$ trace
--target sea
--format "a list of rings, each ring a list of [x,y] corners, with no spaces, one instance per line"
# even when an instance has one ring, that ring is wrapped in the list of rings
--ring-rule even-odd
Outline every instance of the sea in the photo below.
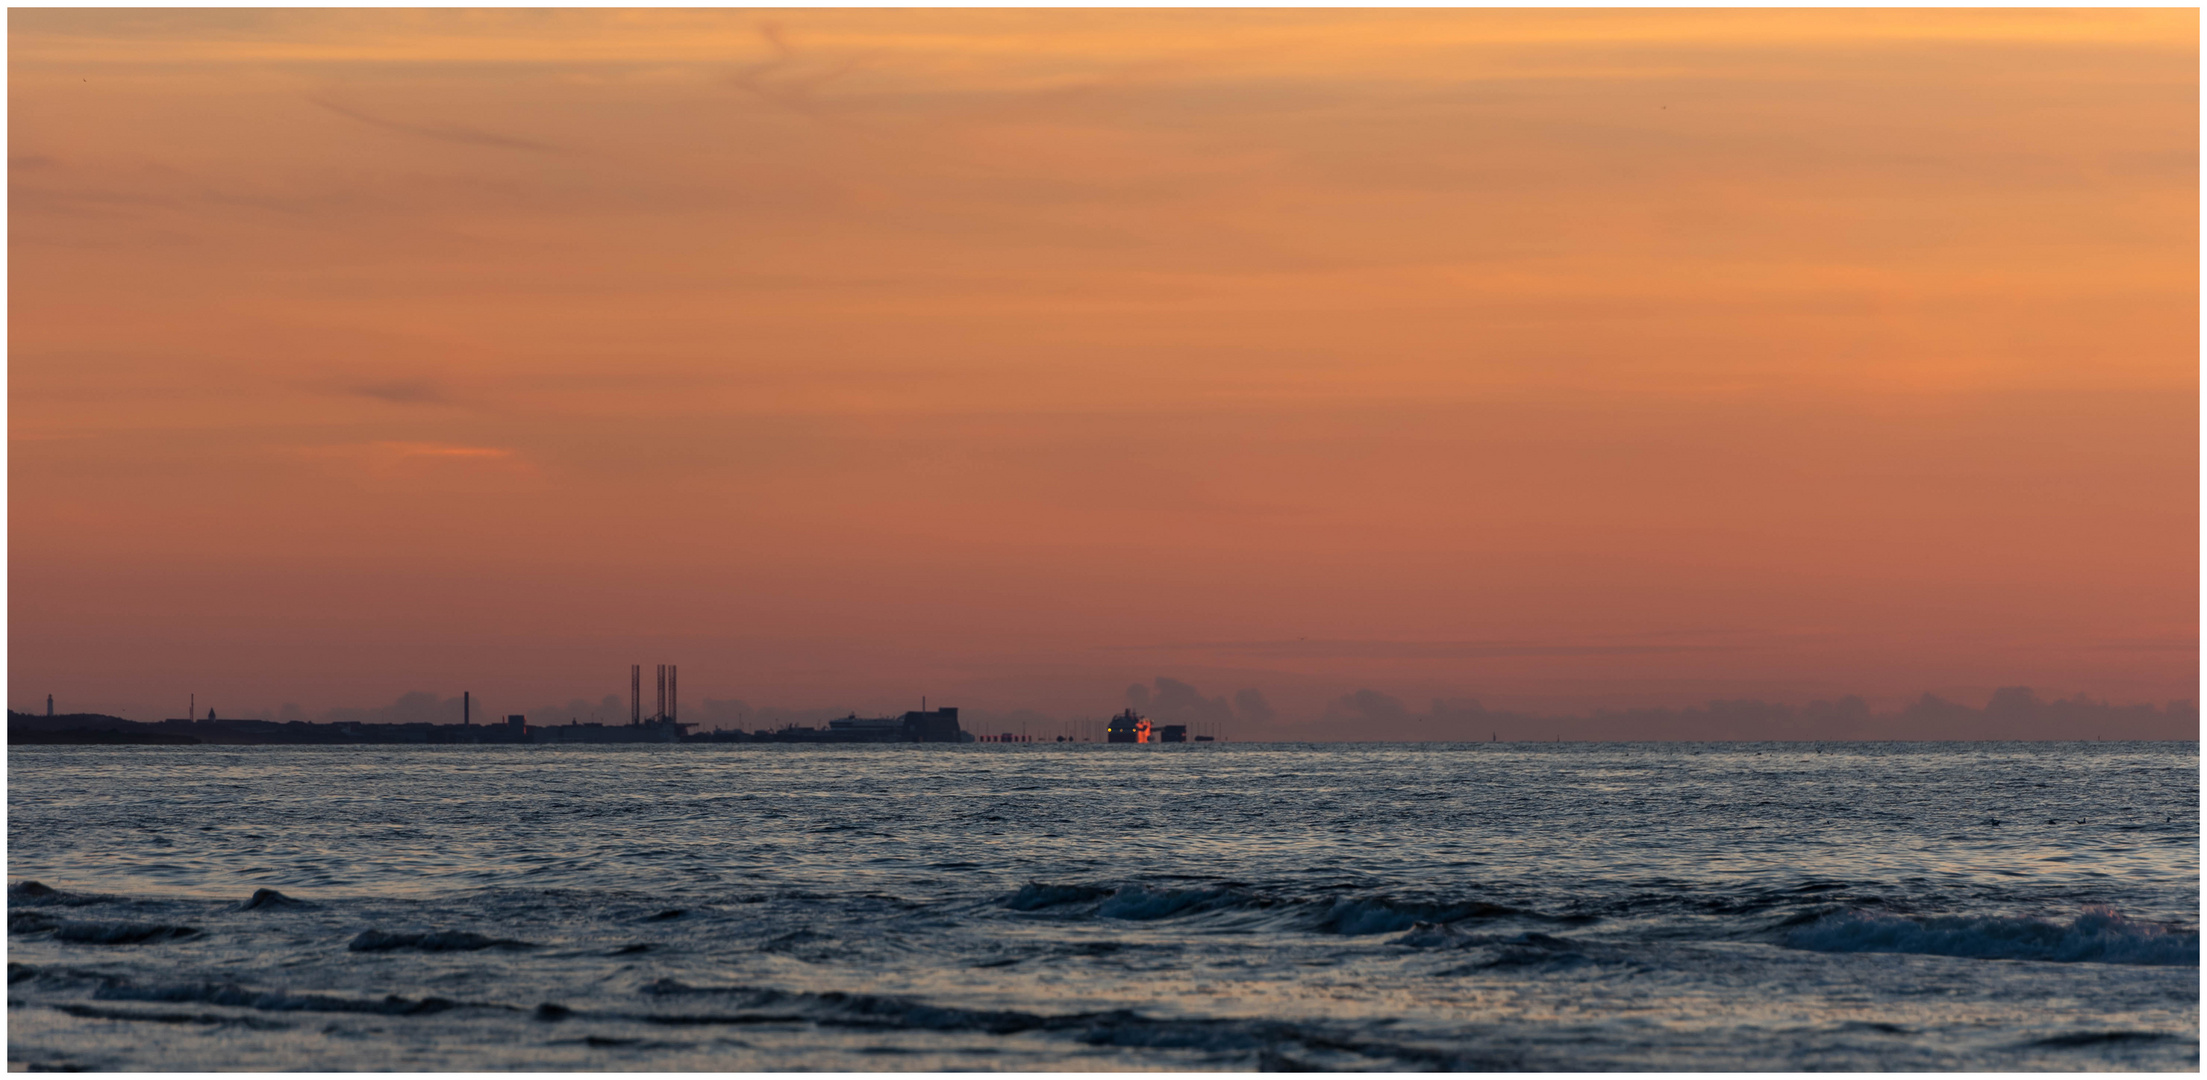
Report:
[[[623,746],[11,747],[7,753],[8,1058],[12,1068],[122,1070],[1381,1070],[2195,1070],[2200,1066],[2200,774],[2197,743],[627,745]]]

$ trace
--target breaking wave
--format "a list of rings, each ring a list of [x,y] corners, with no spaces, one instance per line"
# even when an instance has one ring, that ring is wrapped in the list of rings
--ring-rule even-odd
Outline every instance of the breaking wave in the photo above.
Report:
[[[2154,965],[2198,965],[2199,933],[2131,919],[2108,908],[2094,906],[2068,922],[2035,918],[1990,916],[1906,917],[1867,911],[1850,911],[1829,915],[1789,932],[1784,940],[1793,947],[1812,951],[1908,953],[1990,959]]]

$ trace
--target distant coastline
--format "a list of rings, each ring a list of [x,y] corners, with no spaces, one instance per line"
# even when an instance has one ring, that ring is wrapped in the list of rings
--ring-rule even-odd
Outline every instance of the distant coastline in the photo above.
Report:
[[[561,725],[513,727],[505,724],[353,723],[282,722],[253,719],[168,720],[152,724],[96,713],[42,715],[9,710],[8,743],[12,746],[59,745],[94,746],[275,745],[425,745],[687,744],[786,743],[820,744],[1020,741],[1015,737],[965,737],[901,738],[884,733],[874,737],[849,737],[833,729],[789,726],[778,730],[677,733],[673,725],[649,721],[639,725]],[[1580,737],[1499,740],[1511,744],[1651,742],[1707,743],[1748,742],[1846,743],[1853,742],[1917,742],[2096,741],[2090,738],[2063,739],[1982,737],[1897,739],[1872,737],[1807,739],[1776,734],[1769,738],[1658,738],[1625,740]],[[2127,735],[2104,740],[2118,742],[2198,742],[2197,738],[2158,738]],[[1487,740],[1375,740],[1366,742],[1483,742]],[[1276,741],[1309,744],[1314,740],[1289,738]]]
[[[504,725],[346,724],[287,723],[245,719],[172,719],[150,724],[102,714],[81,713],[46,716],[9,710],[8,718],[8,745],[294,745],[376,743],[451,743],[499,741],[518,742]]]
[[[149,729],[153,727],[99,714],[78,714],[50,717],[36,717],[10,712],[9,745],[199,745],[203,740],[193,735]],[[18,719],[70,723],[66,728],[21,724]]]
[[[246,718],[177,718],[148,723],[97,713],[45,715],[8,711],[8,744],[12,745],[367,745],[586,744],[781,742],[830,743],[952,743],[977,741],[959,728],[956,708],[906,713],[896,718],[835,720],[823,729],[796,726],[750,733],[725,730],[692,734],[687,729],[696,726],[663,717],[641,717],[628,724],[578,723],[532,726],[521,716],[508,716],[503,722],[453,724],[277,721]]]

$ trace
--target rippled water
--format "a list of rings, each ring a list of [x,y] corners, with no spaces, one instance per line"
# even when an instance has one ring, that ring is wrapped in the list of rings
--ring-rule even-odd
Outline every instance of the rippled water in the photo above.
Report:
[[[2199,801],[2197,744],[1180,745],[10,748],[9,754],[9,1060],[30,1065],[163,1070],[244,1068],[933,1069],[1185,1068],[1878,1069],[2197,1068],[2198,1058]]]

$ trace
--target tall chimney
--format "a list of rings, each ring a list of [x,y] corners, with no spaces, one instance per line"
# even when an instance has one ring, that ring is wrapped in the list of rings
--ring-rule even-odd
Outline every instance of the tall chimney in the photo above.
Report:
[[[463,691],[463,726],[468,726],[471,722],[470,718],[471,708],[471,696],[469,691]]]
[[[631,689],[632,711],[632,724],[639,723],[641,718],[640,709],[640,664],[636,664],[632,666]]]
[[[667,668],[667,712],[666,719],[673,721],[676,717],[677,712],[676,673],[676,665],[669,664]]]
[[[665,716],[666,684],[666,665],[659,664],[656,671],[655,720],[663,720]]]

